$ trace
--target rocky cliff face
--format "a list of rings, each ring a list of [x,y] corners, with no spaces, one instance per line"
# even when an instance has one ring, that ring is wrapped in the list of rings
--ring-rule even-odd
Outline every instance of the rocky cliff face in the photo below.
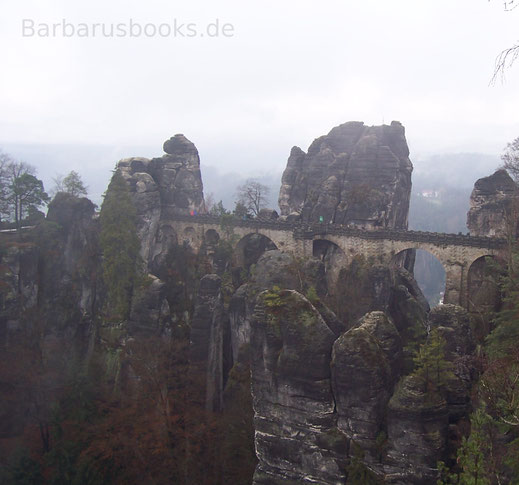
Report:
[[[191,341],[190,350],[190,361],[193,371],[197,374],[194,378],[201,377],[204,381],[201,387],[205,389],[203,393],[205,402],[205,408],[210,411],[217,411],[222,409],[224,341],[224,327],[223,304],[221,289],[221,280],[217,275],[209,274],[201,279],[196,306],[192,321],[190,336]]]
[[[499,236],[504,237],[512,231],[515,236],[516,228],[510,228],[510,216],[513,211],[517,212],[516,201],[518,193],[518,188],[516,184],[505,170],[501,169],[496,171],[493,175],[476,180],[470,199],[470,209],[467,216],[467,226],[472,236]]]
[[[470,389],[475,380],[476,365],[473,356],[475,345],[469,321],[468,313],[462,308],[454,305],[442,305],[431,310],[427,324],[430,329],[438,328],[439,333],[445,340],[445,358],[449,368],[441,373],[444,379],[441,390],[437,387],[428,390],[423,378],[416,374],[402,376],[387,406],[387,439],[383,469],[383,475],[386,483],[405,484],[420,484],[436,483],[437,471],[437,462],[453,455],[466,426],[466,419],[470,410]],[[458,443],[451,443],[452,437]]]
[[[452,368],[441,392],[437,388],[429,389],[423,376],[405,369],[403,345],[408,338],[409,328],[398,331],[407,322],[410,326],[409,316],[385,310],[368,312],[353,328],[338,335],[333,331],[321,302],[313,304],[296,290],[274,290],[263,291],[258,298],[251,324],[251,363],[256,453],[259,461],[254,478],[254,485],[290,483],[341,484],[360,473],[367,484],[376,477],[384,483],[399,484],[432,484],[436,482],[438,460],[446,460],[452,450],[448,437],[461,435],[470,404],[469,398],[474,366],[470,359],[475,348],[466,311],[453,305],[446,305],[432,312],[425,326],[438,329],[447,342],[446,357]]]
[[[359,465],[367,476],[377,476],[392,483],[406,483],[426,477],[427,481],[415,483],[432,483],[430,474],[423,475],[419,464],[404,473],[411,459],[394,451],[389,457],[388,450],[425,446],[427,465],[445,452],[446,420],[449,412],[447,403],[443,401],[438,413],[430,411],[431,426],[442,431],[438,446],[429,442],[421,423],[422,410],[411,415],[395,410],[389,429],[388,416],[391,401],[397,408],[397,398],[393,398],[395,386],[405,372],[403,347],[409,345],[412,338],[425,338],[428,307],[411,275],[402,269],[393,274],[387,269],[368,272],[363,277],[363,299],[343,302],[352,307],[358,306],[368,313],[349,329],[315,295],[311,302],[302,295],[301,281],[315,285],[324,263],[316,259],[310,260],[305,271],[294,273],[294,262],[288,254],[269,250],[258,261],[253,280],[239,289],[232,299],[231,333],[237,342],[250,340],[255,439],[258,462],[254,478],[254,485],[285,483],[313,483],[332,484],[345,483],[358,453],[362,458]],[[407,426],[415,426],[416,433],[402,444],[399,431],[392,431],[391,443],[388,437],[389,430],[401,430]],[[434,322],[457,320],[442,314]],[[320,293],[325,297],[327,289],[325,284]],[[404,400],[409,400],[407,393],[400,393]],[[370,287],[385,290],[371,292]],[[352,316],[360,310],[351,310]],[[428,396],[420,398],[427,403]],[[460,325],[456,335],[462,332]]]
[[[162,157],[150,159],[144,158],[131,158],[122,160],[117,164],[117,168],[129,184],[138,213],[139,221],[138,228],[141,241],[141,255],[150,268],[157,269],[161,264],[168,248],[176,242],[176,235],[168,221],[168,216],[175,214],[188,214],[192,212],[205,212],[199,155],[195,145],[183,135],[178,134],[163,143],[165,153]]]
[[[96,266],[98,261],[97,240],[97,224],[94,218],[94,204],[85,198],[78,198],[59,192],[49,205],[47,220],[41,222],[31,231],[20,234],[2,234],[0,241],[0,361],[2,388],[4,398],[0,411],[0,438],[9,438],[21,432],[28,421],[34,419],[35,405],[42,415],[50,414],[50,407],[58,394],[72,363],[88,359],[93,335],[93,316],[96,310]],[[37,360],[31,353],[31,349],[38,349]],[[42,365],[33,365],[35,361]]]
[[[282,216],[299,217],[305,221],[319,221],[321,217],[325,223],[354,224],[362,227],[406,229],[407,225],[412,169],[403,126],[395,121],[388,125],[369,127],[360,122],[349,122],[333,128],[329,134],[316,139],[305,154],[299,147],[293,147],[283,175],[279,198],[279,204]]]
[[[306,298],[292,290],[284,290],[278,293],[265,292],[260,296],[261,302],[256,308],[251,340],[252,358],[252,387],[255,415],[254,420],[256,451],[259,461],[254,480],[255,485],[266,484],[312,482],[327,484],[340,483],[344,478],[344,464],[347,453],[347,440],[336,428],[335,405],[331,385],[330,358],[335,336],[318,312]]]
[[[4,268],[2,279],[4,284],[2,294],[4,302],[0,317],[14,321],[20,317],[20,313],[34,308],[38,305],[43,313],[52,310],[52,318],[63,327],[72,322],[77,323],[76,319],[80,314],[82,320],[89,320],[94,311],[95,297],[95,265],[97,261],[97,224],[94,219],[95,205],[87,198],[79,198],[59,192],[49,205],[47,219],[38,225],[32,232],[19,236],[6,234],[1,241],[5,252],[0,259]]]

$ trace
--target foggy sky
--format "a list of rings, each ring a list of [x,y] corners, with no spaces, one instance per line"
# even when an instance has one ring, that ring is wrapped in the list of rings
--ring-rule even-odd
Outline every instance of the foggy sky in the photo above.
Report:
[[[147,156],[160,154],[163,141],[176,133],[184,133],[198,148],[204,163],[234,171],[283,170],[290,149],[294,144],[306,149],[313,139],[345,121],[360,120],[372,125],[399,119],[405,126],[412,156],[446,152],[500,153],[506,143],[519,135],[519,64],[508,71],[505,81],[489,86],[497,53],[518,41],[519,10],[505,13],[500,0],[395,0],[201,1],[57,0],[0,0],[0,37],[2,74],[0,78],[0,147],[15,144],[74,144],[155,147],[155,153],[134,153]],[[233,37],[105,38],[22,37],[22,21],[90,23],[127,23],[130,18],[136,23],[195,23],[201,27],[216,20],[233,25]]]

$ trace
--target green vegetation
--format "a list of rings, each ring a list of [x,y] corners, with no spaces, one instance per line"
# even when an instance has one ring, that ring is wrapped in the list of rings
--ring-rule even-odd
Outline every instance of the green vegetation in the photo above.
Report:
[[[453,376],[452,369],[452,364],[445,359],[445,348],[446,342],[439,332],[438,328],[433,328],[429,334],[425,343],[420,345],[419,349],[414,359],[415,367],[413,374],[422,380],[426,392],[435,392],[444,390],[449,378]]]
[[[347,478],[346,485],[379,485],[382,483],[371,470],[368,469],[363,460],[364,458],[364,453],[361,447],[353,441],[351,445],[353,449],[350,459],[350,463],[347,468]]]
[[[309,286],[307,290],[305,295],[310,302],[315,305],[316,304],[320,302],[320,299],[314,286]]]
[[[27,217],[34,218],[37,214],[40,207],[48,203],[50,199],[44,189],[43,182],[35,176],[35,170],[32,166],[22,162],[17,162],[5,154],[0,154],[0,214],[10,221],[14,221],[17,228],[20,228],[22,220]]]
[[[102,253],[102,269],[103,281],[106,288],[106,299],[104,310],[106,320],[112,322],[122,321],[128,318],[130,312],[132,294],[139,275],[139,256],[140,242],[137,235],[136,216],[136,211],[126,182],[119,172],[115,172],[105,195],[100,214],[100,245]]]
[[[277,286],[273,286],[271,290],[267,290],[263,296],[263,300],[267,308],[272,309],[280,308],[283,304],[281,293],[281,288]]]
[[[222,216],[230,214],[230,212],[223,206],[223,202],[220,200],[218,203],[213,205],[209,211],[209,214],[218,216]]]
[[[499,474],[492,472],[496,465],[493,446],[492,433],[492,418],[487,414],[483,408],[480,408],[471,415],[471,432],[468,437],[464,437],[461,445],[457,453],[457,469],[453,474],[443,462],[438,463],[439,474],[438,485],[449,485],[453,484],[466,485],[490,485],[494,483],[505,483],[495,481]]]
[[[504,296],[503,308],[495,315],[494,323],[495,327],[483,343],[480,350],[483,367],[474,397],[475,410],[471,416],[470,434],[464,438],[457,454],[457,463],[450,471],[444,464],[440,465],[441,477],[437,484],[490,485],[502,483],[519,485],[519,319],[519,252],[517,244],[514,240],[509,249],[507,272],[501,279],[501,290]]]
[[[87,196],[87,188],[84,184],[82,180],[80,175],[75,171],[71,171],[68,175],[64,176],[60,175],[53,179],[55,184],[54,191],[55,193],[60,192],[64,192],[76,197]]]

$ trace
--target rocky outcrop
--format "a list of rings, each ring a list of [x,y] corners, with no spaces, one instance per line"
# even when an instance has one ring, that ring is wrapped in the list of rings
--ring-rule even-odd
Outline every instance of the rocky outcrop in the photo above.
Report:
[[[95,206],[88,198],[78,198],[66,193],[58,193],[51,202],[48,207],[47,221],[54,223],[59,226],[63,242],[60,264],[53,268],[49,267],[47,274],[52,275],[58,267],[66,274],[58,280],[53,276],[48,277],[47,286],[56,284],[55,291],[63,284],[63,277],[66,281],[70,277],[79,278],[81,291],[79,302],[79,307],[82,313],[92,315],[95,297],[92,278],[88,277],[86,269],[89,265],[93,270],[96,263],[95,254],[97,241],[96,226],[94,220]]]
[[[331,484],[341,483],[345,480],[344,466],[347,455],[347,439],[336,427],[335,404],[331,388],[331,373],[329,364],[335,335],[328,327],[318,312],[305,297],[293,290],[283,290],[279,292],[263,292],[254,314],[251,343],[252,361],[252,388],[255,417],[255,435],[256,451],[259,462],[253,484],[260,485],[290,483],[310,483]]]
[[[183,135],[178,134],[163,143],[165,153],[162,157],[149,159],[139,157],[124,159],[117,164],[117,169],[129,184],[138,214],[138,230],[141,243],[141,255],[149,267],[160,265],[160,261],[171,245],[177,242],[177,236],[168,221],[168,216],[175,214],[185,214],[205,212],[204,206],[203,187],[200,170],[200,160],[196,146]]]
[[[384,467],[386,483],[405,485],[414,484],[419,485],[436,483],[437,471],[437,462],[443,459],[447,443],[448,421],[448,411],[446,401],[438,394],[426,392],[422,380],[414,375],[410,375],[401,380],[389,402],[387,412],[388,446]]]
[[[467,416],[470,411],[470,396],[471,388],[477,377],[477,367],[473,357],[476,347],[476,342],[473,335],[468,312],[462,307],[447,304],[433,308],[429,315],[429,324],[431,329],[436,328],[445,341],[445,359],[451,363],[452,371],[446,384],[446,398],[451,426],[455,426],[463,418]]]
[[[251,286],[248,284],[244,284],[233,294],[229,306],[230,335],[231,337],[231,349],[233,361],[237,361],[240,350],[244,346],[250,343],[251,325],[251,320],[255,302],[250,297]]]
[[[440,383],[431,387],[420,374],[415,372],[402,378],[398,384],[387,406],[387,454],[384,460],[384,469],[387,483],[406,484],[435,483],[437,475],[437,462],[455,456],[455,452],[460,443],[463,430],[467,426],[466,419],[470,410],[470,395],[471,387],[477,377],[476,366],[472,355],[476,347],[467,311],[461,307],[447,304],[435,307],[428,315],[427,325],[431,330],[436,328],[444,343],[444,360]]]
[[[445,304],[433,308],[429,314],[428,319],[431,328],[439,327],[441,335],[446,339],[446,355],[449,360],[453,360],[457,358],[472,354],[476,348],[476,344],[472,332],[469,315],[465,309],[457,305]]]
[[[135,335],[140,332],[151,333],[155,333],[167,335],[171,335],[171,314],[169,304],[166,297],[166,285],[158,278],[148,274],[148,280],[146,284],[141,286],[134,294],[132,301],[132,307],[130,317],[128,323],[128,330],[131,335]]]
[[[516,202],[514,202],[518,195],[518,187],[506,170],[500,169],[490,176],[482,178],[476,181],[470,199],[470,209],[467,216],[467,226],[472,236],[498,236],[503,237],[509,234],[516,234],[517,227],[510,227],[511,222],[510,219],[511,211],[517,211]]]
[[[87,360],[93,335],[92,317],[95,311],[96,293],[96,271],[98,259],[96,222],[94,218],[94,204],[86,198],[77,198],[68,194],[58,193],[49,206],[47,219],[39,222],[35,228],[20,234],[5,233],[0,236],[0,265],[2,269],[0,276],[0,361],[3,369],[1,386],[5,396],[12,395],[9,399],[4,399],[0,411],[0,437],[8,438],[21,433],[28,421],[33,419],[35,397],[36,393],[43,413],[51,413],[50,408],[57,400],[62,385],[69,374],[71,363]],[[11,366],[14,385],[10,386],[7,366]],[[31,367],[36,355],[38,366]]]
[[[206,409],[210,411],[220,410],[222,406],[223,378],[223,366],[224,326],[223,303],[221,291],[221,278],[214,274],[203,276],[200,282],[200,286],[193,316],[190,335],[190,362],[193,381],[198,388],[201,397],[205,402]]]
[[[328,223],[351,224],[369,228],[389,228],[406,229],[411,187],[411,164],[403,126],[395,120],[389,125],[367,127],[361,122],[349,122],[333,128],[329,134],[316,139],[305,154],[299,147],[293,147],[283,175],[279,198],[279,204],[282,216],[293,218],[298,215],[303,221],[320,221]]]
[[[349,330],[336,340],[333,346],[332,361],[333,390],[335,395],[338,420],[338,428],[342,431],[363,450],[365,461],[375,468],[380,461],[381,451],[379,445],[381,435],[385,434],[386,407],[391,395],[394,384],[399,376],[402,347],[400,337],[392,321],[382,312],[372,312],[363,317],[356,328]]]
[[[282,483],[343,483],[357,449],[361,452],[364,472],[396,480],[401,475],[410,480],[429,480],[435,472],[432,461],[445,452],[445,442],[430,444],[431,437],[436,437],[436,427],[428,437],[429,427],[421,428],[421,417],[427,413],[430,425],[443,429],[451,410],[444,399],[438,407],[428,408],[427,396],[416,396],[416,413],[405,423],[399,421],[410,398],[405,394],[402,402],[395,398],[390,442],[388,421],[389,405],[396,384],[405,371],[404,356],[412,363],[412,351],[403,352],[403,346],[426,336],[428,305],[411,274],[402,268],[393,269],[356,260],[342,274],[343,305],[352,307],[351,318],[359,311],[367,311],[363,318],[348,327],[317,298],[309,301],[294,289],[322,284],[325,298],[328,293],[325,277],[326,263],[315,257],[299,267],[291,256],[278,251],[268,251],[258,260],[252,280],[236,292],[231,301],[232,338],[244,349],[247,338],[245,329],[250,329],[252,386],[255,416],[255,442],[259,462],[255,475],[255,485]],[[424,447],[425,457],[406,472],[407,452],[411,453],[413,446]],[[405,444],[401,439],[401,429],[406,426],[415,429]]]
[[[302,263],[294,258],[291,254],[276,250],[268,250],[258,260],[253,273],[248,282],[240,286],[231,297],[229,308],[230,332],[231,336],[233,361],[236,361],[240,347],[250,343],[251,320],[256,303],[257,296],[264,290],[276,287],[280,289],[291,289],[305,292],[311,288],[315,289],[317,295],[324,296],[329,292],[326,281],[324,264],[318,258],[311,258]],[[329,328],[338,336],[345,330],[345,324],[318,298],[312,302],[326,322]]]

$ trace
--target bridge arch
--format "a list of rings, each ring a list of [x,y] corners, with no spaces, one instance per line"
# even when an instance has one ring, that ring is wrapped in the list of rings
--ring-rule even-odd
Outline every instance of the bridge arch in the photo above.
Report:
[[[392,257],[392,267],[402,267],[413,273],[414,277],[424,296],[427,300],[431,308],[443,303],[446,290],[446,282],[447,268],[440,258],[429,248],[425,249],[421,248],[419,244],[400,251]]]
[[[241,267],[248,271],[252,265],[257,263],[262,254],[267,251],[278,249],[278,247],[271,238],[259,232],[253,232],[245,235],[238,241],[234,247],[233,254],[233,266],[237,267]]]
[[[315,238],[312,242],[312,256],[322,261],[324,265],[327,288],[332,289],[336,287],[340,274],[341,270],[345,269],[349,264],[350,260],[342,248],[335,242],[326,238]]]
[[[204,236],[205,243],[208,245],[213,245],[213,246],[218,244],[220,240],[220,235],[217,230],[211,228],[211,229],[206,230]]]
[[[416,242],[409,242],[401,242],[398,244],[393,252],[392,258],[392,262],[394,261],[397,254],[401,255],[406,253],[409,254],[413,251],[418,251],[416,250],[424,251],[430,254],[436,258],[444,267],[448,266],[448,257],[447,257],[444,249],[440,246],[433,244],[424,243]]]

